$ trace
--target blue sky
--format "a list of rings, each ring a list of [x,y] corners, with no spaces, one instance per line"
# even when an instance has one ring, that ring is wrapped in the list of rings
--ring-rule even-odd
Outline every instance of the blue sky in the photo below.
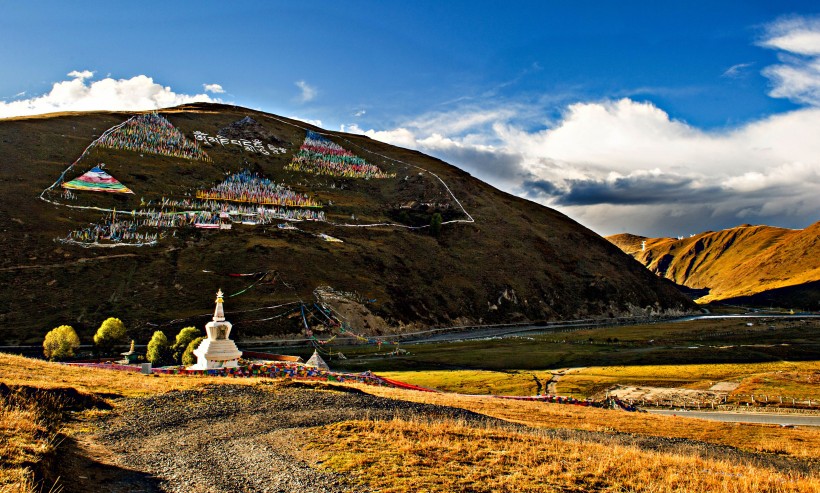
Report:
[[[70,109],[162,107],[194,99],[218,100],[321,123],[326,128],[356,132],[441,157],[504,190],[556,208],[603,235],[619,232],[673,236],[755,222],[800,228],[818,220],[820,177],[816,138],[820,100],[820,10],[812,2],[548,2],[431,2],[317,1],[308,2],[0,2],[0,116]]]

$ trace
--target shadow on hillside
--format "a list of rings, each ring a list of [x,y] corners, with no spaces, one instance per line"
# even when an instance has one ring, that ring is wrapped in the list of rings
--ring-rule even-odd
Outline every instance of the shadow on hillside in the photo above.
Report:
[[[820,311],[820,280],[799,285],[770,290],[750,296],[738,297],[722,300],[721,303],[736,305],[772,308],[782,308],[809,311]]]
[[[159,493],[166,491],[161,488],[159,479],[149,474],[124,468],[114,464],[114,457],[111,452],[97,445],[70,437],[59,437],[63,439],[53,457],[43,465],[43,484],[48,485],[56,484],[54,488],[62,487],[58,490],[67,493],[84,493],[94,491],[118,493],[136,492]]]
[[[682,293],[688,298],[693,301],[699,298],[706,296],[711,292],[711,288],[693,288],[678,284],[673,281],[664,278],[669,284],[673,286]]]

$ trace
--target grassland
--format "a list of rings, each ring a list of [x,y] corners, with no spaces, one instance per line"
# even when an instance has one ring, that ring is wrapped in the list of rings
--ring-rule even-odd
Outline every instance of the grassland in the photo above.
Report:
[[[499,371],[467,370],[433,370],[431,371],[412,371],[380,372],[378,375],[420,386],[457,394],[494,395],[512,395],[519,396],[534,395],[538,389],[536,379],[542,384],[542,391],[546,390],[545,386],[552,376],[551,372],[543,371],[527,371],[521,370]]]
[[[422,403],[454,406],[492,417],[541,429],[568,429],[617,434],[622,433],[683,439],[687,438],[714,444],[730,446],[743,450],[808,458],[820,456],[820,429],[786,429],[772,425],[752,425],[716,422],[641,413],[625,413],[588,407],[523,401],[514,401],[462,395],[410,392],[386,388],[365,388],[367,392],[382,396]]]
[[[747,395],[751,394],[794,397],[800,399],[820,400],[820,361],[800,362],[779,361],[764,363],[673,365],[625,366],[605,367],[589,367],[576,370],[562,377],[557,385],[559,394],[580,397],[589,397],[612,385],[675,387],[700,390],[704,390],[721,381],[735,382],[741,385],[732,394]]]
[[[333,347],[345,354],[349,359],[331,361],[334,367],[352,370],[395,371],[470,370],[506,371],[510,369],[533,371],[545,371],[567,367],[714,364],[820,360],[820,319],[787,319],[783,318],[743,319],[728,318],[694,320],[683,322],[666,322],[629,326],[613,326],[564,332],[522,333],[515,337],[412,344],[403,345],[410,355],[389,357],[372,346]]]
[[[36,472],[41,466],[42,460],[54,453],[63,433],[68,416],[65,410],[66,403],[62,395],[64,389],[74,389],[82,393],[109,400],[121,397],[138,397],[174,390],[197,388],[205,384],[217,382],[212,378],[193,379],[176,376],[165,376],[158,378],[120,371],[71,367],[34,359],[0,353],[0,382],[14,388],[21,386],[43,390],[30,395],[20,395],[0,396],[0,493],[27,493],[39,490],[40,485],[35,483]]]
[[[511,428],[490,421],[481,426],[445,419],[377,421],[354,420],[308,429],[301,436],[323,468],[347,474],[363,485],[382,491],[711,491],[753,492],[820,491],[820,480],[815,473],[764,465],[767,457],[778,457],[801,464],[813,464],[820,455],[820,430],[783,428],[769,425],[740,425],[545,403],[511,401],[475,396],[416,392],[358,385],[360,391],[391,399],[461,408],[511,424]],[[48,395],[59,395],[59,389],[73,388],[118,406],[124,398],[151,396],[171,390],[194,389],[226,379],[173,376],[150,376],[94,369],[74,368],[0,353],[0,380],[9,385],[53,389]],[[0,492],[36,491],[32,473],[43,459],[53,454],[58,440],[79,425],[56,405],[49,405],[41,399],[24,402],[4,400],[2,410],[2,463],[0,467]],[[707,447],[729,447],[762,459],[762,463],[703,457],[699,453],[672,448],[660,451],[567,435],[555,435],[549,430],[599,433],[601,437],[656,437],[675,440],[693,440]],[[491,380],[495,390],[508,390],[527,383],[529,372],[493,373],[468,372],[459,387],[465,391],[477,390],[480,380]],[[775,364],[747,369],[798,372],[817,367],[809,364],[787,367]],[[712,369],[708,376],[724,378],[743,371],[741,366]],[[441,372],[428,375],[428,384],[440,380],[455,380],[452,374]],[[82,427],[93,426],[96,411],[83,413]],[[230,379],[229,383],[257,384],[259,379]]]
[[[395,420],[390,422],[356,421],[337,424],[313,430],[311,446],[320,451],[326,468],[352,474],[364,485],[383,492],[434,491],[506,492],[595,491],[690,492],[694,491],[771,492],[804,492],[820,490],[820,480],[759,467],[733,464],[722,461],[645,451],[630,447],[558,439],[537,434],[472,427],[456,422],[426,422]]]

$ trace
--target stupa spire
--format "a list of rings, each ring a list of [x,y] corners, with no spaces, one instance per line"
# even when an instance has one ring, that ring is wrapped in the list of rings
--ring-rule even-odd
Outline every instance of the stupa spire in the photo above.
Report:
[[[220,288],[217,293],[215,312],[214,311],[213,321],[218,322],[226,321],[225,320],[223,305],[223,293]]]

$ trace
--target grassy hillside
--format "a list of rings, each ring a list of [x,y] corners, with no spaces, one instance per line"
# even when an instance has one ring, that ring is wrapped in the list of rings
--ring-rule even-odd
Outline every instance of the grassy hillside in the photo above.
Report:
[[[164,462],[184,460],[187,454],[178,452],[195,440],[191,425],[208,437],[209,443],[236,439],[226,429],[242,428],[242,449],[250,449],[257,457],[272,450],[289,466],[276,473],[288,477],[298,467],[338,473],[337,481],[353,481],[358,488],[384,491],[719,491],[756,492],[820,491],[817,475],[820,430],[762,425],[745,425],[545,403],[512,401],[478,396],[418,392],[378,387],[288,383],[276,380],[197,378],[167,375],[153,377],[105,370],[74,368],[0,353],[0,379],[8,386],[0,396],[0,490],[12,492],[48,491],[59,473],[64,475],[57,485],[68,491],[97,491],[126,483],[115,482],[150,475],[154,484],[170,485],[208,469],[199,462],[185,462],[171,475],[143,468],[127,469],[123,464],[150,456],[162,456]],[[260,402],[247,400],[260,394],[277,409],[278,398],[299,395],[306,409],[312,401],[348,402],[360,392],[381,398],[373,401],[386,409],[406,409],[406,416],[380,420],[377,409],[353,415],[341,405],[333,409],[331,423],[315,424],[319,411],[292,411],[294,418],[306,415],[306,423],[277,428],[270,409],[261,410]],[[105,438],[112,428],[135,426],[143,433],[121,438],[139,442],[155,434],[184,433],[184,440],[144,450],[121,448]],[[254,480],[253,471],[234,467],[241,455],[233,449],[230,476]],[[164,419],[162,429],[153,430],[150,420]],[[231,414],[243,408],[242,420]],[[407,403],[421,403],[428,407],[412,407]],[[177,419],[194,414],[195,420]],[[266,425],[274,431],[258,431]]]
[[[742,226],[716,232],[707,232],[679,240],[671,238],[646,238],[629,234],[614,235],[606,238],[646,266],[649,270],[678,284],[705,292],[697,301],[703,303],[720,300],[739,299],[746,302],[767,302],[777,301],[787,305],[794,302],[798,307],[816,310],[820,307],[816,284],[820,279],[820,221],[802,230],[795,230],[765,226]],[[645,250],[641,248],[642,241],[646,241]]]
[[[652,275],[608,242],[558,212],[502,192],[435,158],[354,135],[326,132],[323,136],[381,169],[390,178],[368,179],[311,174],[287,169],[309,130],[322,131],[307,124],[233,106],[197,104],[162,111],[162,115],[191,142],[195,132],[259,140],[282,150],[265,155],[230,143],[206,143],[201,146],[211,160],[202,161],[93,145],[85,156],[82,152],[106,130],[125,121],[133,114],[109,112],[60,114],[0,121],[0,247],[5,252],[0,263],[0,343],[39,343],[46,331],[60,324],[73,324],[85,343],[104,318],[115,315],[125,321],[131,336],[144,342],[157,327],[169,333],[187,325],[201,326],[209,319],[214,293],[220,287],[226,294],[226,308],[237,338],[281,336],[302,331],[301,318],[276,307],[285,303],[314,303],[316,287],[329,286],[339,295],[333,299],[359,333],[378,334],[421,326],[618,316],[623,314],[685,311],[692,307],[674,288]],[[230,231],[186,227],[153,229],[163,236],[156,246],[91,248],[57,242],[71,233],[103,223],[115,209],[117,221],[160,208],[162,199],[187,200],[245,169],[321,202],[326,221],[295,223],[299,230],[280,230],[275,225],[234,225]],[[114,178],[135,192],[131,195],[78,191],[66,199],[59,187],[39,197],[78,157],[83,156],[64,176],[69,181],[102,162]],[[437,237],[428,228],[412,229],[402,226],[428,226],[436,213],[445,221]],[[320,319],[309,315],[307,322],[318,335],[324,334]],[[318,236],[323,233],[344,241],[331,244]],[[243,126],[246,116],[255,123]],[[358,226],[389,223],[379,227]]]

